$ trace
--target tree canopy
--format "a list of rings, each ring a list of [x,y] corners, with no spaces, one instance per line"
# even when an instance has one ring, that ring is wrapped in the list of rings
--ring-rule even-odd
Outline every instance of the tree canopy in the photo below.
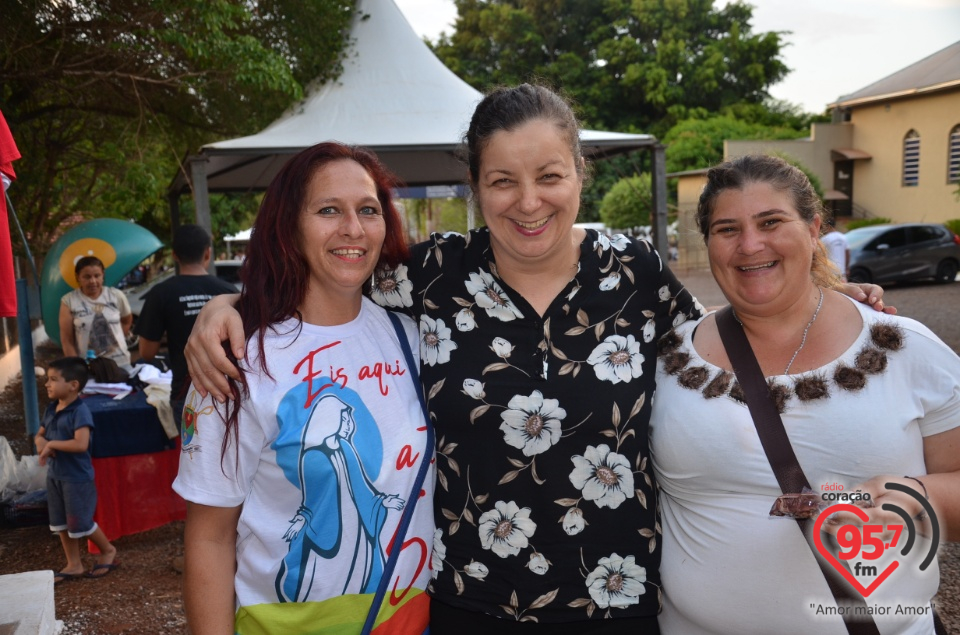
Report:
[[[56,235],[58,226],[72,217],[111,216],[129,218],[163,234],[168,229],[164,193],[182,155],[213,139],[257,131],[303,95],[305,82],[336,76],[354,4],[353,0],[145,0],[72,0],[66,3],[43,0],[4,0],[0,25],[0,105],[24,157],[16,165],[18,179],[13,191],[19,216],[25,223],[33,251],[43,255]],[[216,219],[214,225],[225,232],[232,229],[229,218]],[[213,209],[236,209],[229,201]]]
[[[599,212],[599,217],[608,228],[616,230],[627,230],[642,226],[649,225],[652,208],[652,197],[651,176],[647,172],[637,176],[621,179],[606,193],[601,202]]]
[[[544,80],[564,89],[579,105],[583,119],[591,127],[661,134],[696,107],[712,113],[738,103],[759,104],[769,97],[767,89],[785,76],[789,70],[780,58],[783,41],[779,32],[755,33],[751,29],[752,7],[742,2],[733,2],[718,10],[712,0],[455,0],[458,12],[453,35],[442,34],[434,48],[441,60],[468,83],[482,90],[497,84],[513,84],[534,79]]]
[[[707,167],[723,161],[723,144],[726,139],[748,140],[757,139],[791,139],[804,136],[807,132],[788,127],[767,125],[736,118],[731,115],[725,114],[708,117],[704,119],[689,119],[681,122],[669,130],[662,140],[667,145],[666,156],[667,173]]]

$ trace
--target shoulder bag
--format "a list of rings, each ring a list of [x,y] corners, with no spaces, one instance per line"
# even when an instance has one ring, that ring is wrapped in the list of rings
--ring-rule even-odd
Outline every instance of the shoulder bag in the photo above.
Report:
[[[728,306],[716,313],[716,321],[721,340],[742,390],[763,448],[783,493],[800,493],[810,487],[793,449],[758,363],[742,327],[736,319],[732,307]],[[843,619],[849,635],[880,635],[872,616],[867,611],[863,597],[849,586],[822,558],[812,542],[807,519],[796,519],[797,524],[811,549],[837,603],[855,609],[845,614],[855,619]],[[863,607],[862,611],[857,611],[857,607]]]
[[[423,485],[431,464],[434,451],[434,431],[430,420],[419,377],[418,364],[411,351],[408,340],[400,319],[392,311],[387,311],[403,352],[415,390],[420,402],[424,417],[424,424],[427,430],[427,438],[421,463],[401,518],[391,552],[387,561],[360,635],[368,635],[372,631],[400,552],[402,544],[413,515]]]

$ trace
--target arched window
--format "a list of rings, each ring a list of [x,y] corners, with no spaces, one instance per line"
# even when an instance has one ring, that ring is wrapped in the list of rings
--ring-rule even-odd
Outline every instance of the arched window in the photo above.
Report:
[[[948,142],[948,183],[960,183],[960,123],[950,131]]]
[[[904,139],[903,152],[903,186],[917,186],[919,182],[920,137],[920,135],[914,130],[910,130],[906,135]]]

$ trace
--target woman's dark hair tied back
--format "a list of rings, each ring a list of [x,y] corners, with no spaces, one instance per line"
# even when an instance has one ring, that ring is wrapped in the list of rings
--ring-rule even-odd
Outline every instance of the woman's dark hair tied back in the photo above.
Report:
[[[564,136],[576,163],[578,172],[582,170],[582,154],[579,135],[580,126],[570,104],[560,95],[544,86],[525,83],[515,87],[498,87],[487,94],[475,109],[465,136],[464,159],[468,167],[470,185],[475,188],[479,173],[482,152],[493,135],[501,131],[511,131],[532,120],[543,119],[553,122]]]

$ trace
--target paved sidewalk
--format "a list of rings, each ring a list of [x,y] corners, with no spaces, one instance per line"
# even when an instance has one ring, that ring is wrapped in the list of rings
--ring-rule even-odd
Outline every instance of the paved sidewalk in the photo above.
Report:
[[[727,304],[726,300],[715,281],[709,268],[689,268],[673,266],[671,269],[680,281],[701,303],[704,307],[719,306]]]

